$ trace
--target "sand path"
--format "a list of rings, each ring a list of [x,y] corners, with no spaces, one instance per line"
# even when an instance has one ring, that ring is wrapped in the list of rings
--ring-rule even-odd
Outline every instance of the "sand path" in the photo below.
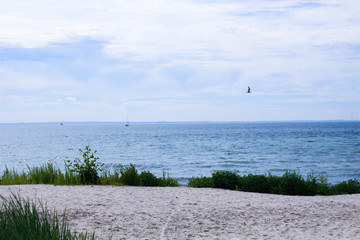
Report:
[[[21,196],[33,199],[40,199],[47,203],[49,209],[56,208],[59,212],[66,209],[71,229],[78,232],[85,231],[89,233],[95,232],[102,240],[112,236],[114,240],[121,239],[360,239],[360,195],[326,196],[305,197],[301,196],[286,196],[241,192],[218,189],[199,189],[184,187],[171,188],[147,187],[84,186],[21,185],[14,186],[0,186],[0,195],[7,196],[12,192],[21,194]]]

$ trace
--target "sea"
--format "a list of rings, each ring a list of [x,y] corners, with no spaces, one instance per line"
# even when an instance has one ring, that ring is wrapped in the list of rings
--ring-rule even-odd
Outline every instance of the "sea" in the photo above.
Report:
[[[127,166],[131,163],[135,165],[138,171],[149,171],[160,177],[164,175],[180,179],[180,183],[185,183],[192,177],[209,176],[216,171],[220,170],[235,171],[240,175],[249,174],[264,174],[281,175],[288,170],[297,172],[305,177],[309,174],[319,175],[324,174],[330,183],[334,184],[343,181],[355,178],[360,179],[360,121],[340,121],[338,122],[243,122],[227,123],[213,122],[167,123],[130,123],[128,127],[123,123],[90,123],[6,124],[0,125],[0,177],[6,168],[20,171],[27,171],[28,167],[40,166],[51,160],[59,169],[64,169],[64,162],[82,156],[79,150],[89,146],[99,158],[98,162],[104,163],[104,171],[116,171],[123,166]]]

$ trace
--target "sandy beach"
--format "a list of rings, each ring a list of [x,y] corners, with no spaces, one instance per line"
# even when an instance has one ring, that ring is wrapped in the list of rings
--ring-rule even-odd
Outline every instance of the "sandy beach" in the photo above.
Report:
[[[13,186],[0,186],[0,195],[6,197],[12,192],[31,199],[40,199],[47,204],[48,209],[55,209],[61,213],[65,208],[72,231],[81,232],[86,231],[90,233],[94,232],[100,239],[108,239],[111,235],[113,240],[122,239],[360,239],[360,195],[322,196],[305,197],[301,196],[285,196],[242,192],[217,189],[198,189],[186,187],[127,187],[105,186],[64,186],[42,185],[17,185]]]

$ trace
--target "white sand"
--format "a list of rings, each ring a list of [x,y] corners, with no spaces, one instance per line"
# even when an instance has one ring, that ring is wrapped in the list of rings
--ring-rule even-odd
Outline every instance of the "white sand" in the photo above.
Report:
[[[0,186],[0,195],[7,196],[12,192],[16,193],[20,192],[21,196],[33,199],[40,199],[47,203],[49,209],[55,208],[60,212],[65,208],[72,230],[79,232],[86,231],[90,233],[95,232],[97,236],[104,240],[113,235],[113,240],[120,239],[360,239],[360,195],[324,196],[307,197],[299,196],[286,196],[240,192],[217,189],[198,189],[185,187],[165,188],[98,186],[63,186],[41,185],[18,185],[16,186]]]

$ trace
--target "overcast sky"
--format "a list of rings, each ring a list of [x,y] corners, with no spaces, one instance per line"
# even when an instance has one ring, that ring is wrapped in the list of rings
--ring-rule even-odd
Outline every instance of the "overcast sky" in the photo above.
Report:
[[[267,0],[232,1],[228,0],[66,0],[56,1],[0,0],[0,123],[82,121],[147,121],[240,121],[360,119],[360,0],[321,0],[317,1]],[[246,94],[247,86],[251,87],[252,94]]]

